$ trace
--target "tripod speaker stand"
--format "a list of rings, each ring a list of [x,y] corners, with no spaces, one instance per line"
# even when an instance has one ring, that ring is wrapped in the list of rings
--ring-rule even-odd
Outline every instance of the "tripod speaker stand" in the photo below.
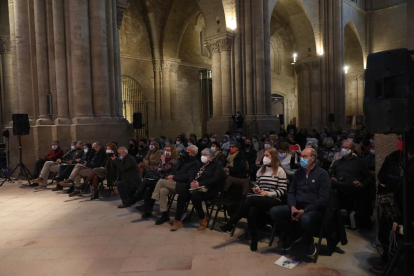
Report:
[[[9,174],[10,177],[18,168],[20,168],[20,172],[18,177],[17,178],[18,180],[19,176],[25,176],[28,181],[29,185],[31,186],[29,175],[32,176],[32,175],[28,169],[24,164],[22,160],[22,150],[21,135],[18,135],[19,147],[19,162],[16,166]],[[0,185],[1,187],[7,180],[6,178]]]

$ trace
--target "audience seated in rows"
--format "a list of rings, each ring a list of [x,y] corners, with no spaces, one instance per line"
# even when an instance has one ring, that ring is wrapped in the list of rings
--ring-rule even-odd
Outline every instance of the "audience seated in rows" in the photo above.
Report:
[[[52,151],[46,155],[44,159],[39,157],[35,164],[34,172],[32,176],[32,180],[39,178],[42,169],[45,162],[49,161],[56,162],[57,160],[62,158],[64,153],[63,151],[59,146],[59,141],[55,140],[51,142],[51,145]]]

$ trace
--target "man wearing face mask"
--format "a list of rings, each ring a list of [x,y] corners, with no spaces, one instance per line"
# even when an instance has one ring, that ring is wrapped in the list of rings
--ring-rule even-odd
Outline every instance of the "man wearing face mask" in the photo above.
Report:
[[[339,191],[338,197],[341,209],[346,209],[349,213],[353,209],[357,194],[362,188],[366,187],[368,188],[372,180],[370,172],[363,160],[357,157],[352,154],[355,148],[353,142],[347,141],[343,141],[340,153],[341,153],[342,157],[341,159],[335,161],[332,166],[329,173],[332,178],[332,188]]]
[[[230,151],[230,144],[229,137],[228,135],[224,135],[220,144],[220,148],[219,148],[223,153],[226,157],[227,157]]]
[[[76,186],[80,186],[80,177],[87,177],[91,173],[93,168],[98,168],[102,166],[105,160],[106,156],[106,149],[104,149],[102,143],[96,142],[92,144],[92,149],[96,152],[93,158],[90,162],[85,162],[82,164],[77,164],[71,173],[68,179],[64,181],[59,183],[62,187],[74,187],[76,181]]]
[[[324,206],[327,202],[331,191],[330,181],[328,173],[316,164],[317,152],[311,148],[307,148],[302,151],[301,161],[300,162],[302,167],[295,172],[292,179],[288,193],[288,205],[277,206],[270,209],[269,214],[274,221],[283,229],[284,233],[282,248],[285,250],[291,249],[292,245],[302,239],[305,247],[306,254],[309,256],[314,256],[316,249],[313,238],[313,235],[320,225],[323,219],[323,212]],[[298,232],[298,225],[302,230],[302,238]]]
[[[128,154],[128,150],[124,147],[120,147],[117,151],[119,157],[113,156],[111,158],[118,170],[118,178],[116,184],[120,196],[123,203],[117,207],[119,208],[124,208],[132,206],[132,204],[126,202],[130,200],[141,183],[141,177],[135,158]]]
[[[199,149],[193,145],[187,148],[176,163],[173,168],[170,175],[167,176],[166,179],[160,179],[157,183],[152,195],[153,203],[155,203],[155,200],[159,200],[160,210],[162,215],[154,224],[159,225],[164,223],[170,221],[168,209],[168,195],[178,193],[176,216],[173,225],[170,230],[175,231],[182,227],[181,219],[186,203],[187,196],[190,185],[189,181],[191,176],[195,174],[198,168],[199,164],[196,158]]]
[[[44,159],[40,158],[36,161],[35,166],[34,173],[32,176],[32,180],[39,178],[39,175],[46,161],[51,161],[55,162],[63,156],[63,151],[59,146],[59,141],[55,140],[51,142],[51,146],[52,150],[49,154],[46,155]]]
[[[263,149],[263,144],[260,140],[258,135],[256,134],[255,133],[252,137],[252,143],[253,147],[256,151],[257,152],[258,152]]]
[[[141,162],[143,162],[143,160],[147,154],[150,149],[149,148],[147,144],[147,140],[144,138],[139,140],[139,147],[138,152],[136,156],[136,160],[138,164]]]

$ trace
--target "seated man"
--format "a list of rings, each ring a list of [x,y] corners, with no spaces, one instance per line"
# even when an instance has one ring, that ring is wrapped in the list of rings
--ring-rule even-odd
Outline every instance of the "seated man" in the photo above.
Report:
[[[147,139],[143,138],[144,139],[140,139],[139,143],[139,147],[138,152],[136,156],[136,160],[138,164],[142,162],[143,162],[143,160],[146,156],[149,150],[150,150],[147,144]]]
[[[80,177],[87,177],[91,173],[93,168],[101,167],[105,160],[106,156],[106,151],[103,146],[100,142],[96,142],[92,144],[92,149],[96,152],[93,158],[90,162],[86,162],[76,165],[70,175],[68,179],[58,184],[64,187],[74,187],[76,180],[76,186],[80,186]]]
[[[46,155],[44,159],[40,158],[36,161],[35,165],[34,174],[32,175],[32,179],[36,179],[39,178],[39,175],[46,161],[51,161],[55,162],[63,156],[63,151],[59,146],[59,141],[55,140],[51,142],[52,147],[52,151],[48,154]]]
[[[117,151],[119,157],[113,156],[111,158],[118,170],[118,178],[116,184],[120,196],[123,203],[117,207],[119,208],[125,208],[133,205],[128,203],[140,185],[141,183],[141,176],[135,158],[131,155],[128,154],[128,150],[124,147],[120,147]]]
[[[38,183],[39,185],[36,189],[36,190],[43,189],[47,188],[47,183],[48,177],[50,172],[59,172],[60,165],[62,162],[64,163],[68,160],[72,159],[76,154],[76,147],[77,141],[72,141],[71,144],[71,150],[64,155],[61,159],[57,159],[55,163],[55,161],[46,161],[38,178],[32,181],[34,183]]]
[[[300,162],[302,167],[295,172],[292,179],[288,193],[288,205],[276,206],[270,209],[269,214],[274,221],[282,228],[285,233],[282,246],[283,250],[287,250],[291,248],[293,244],[301,239],[303,240],[307,256],[312,256],[316,253],[316,248],[314,243],[313,236],[323,219],[323,206],[327,203],[331,190],[330,181],[328,173],[316,164],[317,152],[311,148],[307,148],[302,151],[301,161]],[[296,227],[298,226],[298,222],[302,230],[302,238],[300,237]]]
[[[160,210],[162,215],[154,224],[159,225],[164,223],[170,221],[168,210],[168,195],[178,193],[179,195],[177,201],[177,207],[175,219],[173,226],[171,227],[171,231],[175,231],[182,227],[181,219],[184,209],[190,186],[190,177],[196,173],[199,163],[196,158],[199,149],[195,146],[189,146],[186,150],[180,157],[174,166],[169,176],[165,179],[159,179],[152,195],[152,199],[159,200]]]
[[[354,205],[358,190],[364,187],[367,187],[372,180],[369,170],[363,160],[357,157],[352,154],[355,148],[353,142],[347,141],[342,142],[341,154],[343,158],[335,161],[332,166],[329,173],[332,178],[331,182],[332,188],[339,191],[338,197],[340,208],[345,209],[349,212],[354,208],[353,203]]]

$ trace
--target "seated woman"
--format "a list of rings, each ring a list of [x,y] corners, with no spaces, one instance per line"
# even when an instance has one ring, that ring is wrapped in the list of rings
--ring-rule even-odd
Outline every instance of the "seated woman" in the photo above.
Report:
[[[218,161],[220,162],[223,167],[227,164],[227,158],[225,154],[220,150],[220,144],[216,141],[214,142],[213,142],[210,149],[212,150],[214,154],[214,158]]]
[[[196,175],[192,176],[190,179],[190,185],[191,189],[198,189],[193,191],[192,192],[191,201],[198,215],[199,219],[199,226],[198,231],[202,231],[206,229],[209,219],[205,214],[202,205],[202,201],[207,200],[214,199],[219,191],[219,186],[221,182],[226,176],[224,172],[223,167],[219,161],[214,158],[214,152],[210,149],[206,148],[200,153],[202,154],[201,159],[202,162]]]
[[[185,151],[186,147],[185,142],[184,142],[182,137],[181,136],[177,136],[175,144],[176,149],[178,153],[180,153],[184,151]]]
[[[139,163],[138,166],[141,176],[144,176],[146,171],[151,171],[155,170],[162,154],[162,153],[159,149],[159,143],[155,141],[151,141],[151,142],[149,146],[149,151],[143,160],[143,162]]]
[[[107,143],[106,148],[107,158],[104,163],[105,165],[99,168],[94,168],[83,183],[74,190],[69,196],[71,197],[80,194],[82,189],[84,189],[88,184],[93,186],[94,193],[90,200],[99,199],[99,184],[100,180],[107,179],[107,183],[108,187],[113,184],[116,178],[117,170],[116,166],[113,163],[110,157],[116,154],[116,145],[113,143]]]
[[[147,209],[148,202],[152,201],[151,197],[156,185],[158,179],[164,178],[168,174],[169,174],[172,169],[178,158],[178,153],[173,145],[167,145],[164,149],[164,153],[161,157],[156,170],[152,172],[156,172],[156,176],[153,180],[150,172],[147,177],[145,177],[142,183],[134,195],[131,199],[129,203],[134,204],[140,200],[144,199],[144,204],[136,207],[139,210],[145,212],[142,216],[142,218],[147,218],[149,217]]]
[[[243,193],[244,195],[247,194],[251,187],[250,184],[250,180],[249,176],[247,172],[247,162],[243,152],[240,151],[240,144],[235,141],[230,143],[230,153],[227,159],[227,164],[224,170],[228,175],[226,179],[223,191],[227,193],[232,185],[238,185],[242,187]]]
[[[272,141],[270,139],[266,139],[265,141],[264,139],[264,149],[263,149],[258,152],[257,151],[257,156],[255,165],[260,168],[261,164],[262,166],[262,161],[266,150],[270,149],[272,146]]]
[[[250,176],[250,177],[253,181],[256,177],[256,174],[257,170],[255,164],[255,163],[257,156],[257,152],[253,147],[253,143],[251,139],[247,138],[245,141],[244,149],[243,151],[249,166],[248,167],[248,172]]]
[[[282,202],[282,197],[286,194],[287,188],[286,174],[281,166],[276,149],[272,148],[265,151],[262,168],[257,173],[257,184],[253,190],[255,196],[250,196],[243,202],[235,215],[224,225],[219,228],[225,232],[230,232],[236,223],[244,217],[247,216],[249,230],[251,234],[251,244],[250,248],[252,252],[257,250],[258,236],[257,230],[258,222],[257,218],[262,214],[270,210],[274,206],[280,205]]]
[[[288,176],[293,176],[295,170],[299,168],[297,165],[295,151],[293,151],[294,155],[293,156],[291,155],[292,151],[291,151],[289,143],[285,141],[281,141],[278,145],[276,149],[277,149],[280,162],[280,165],[285,171]]]

